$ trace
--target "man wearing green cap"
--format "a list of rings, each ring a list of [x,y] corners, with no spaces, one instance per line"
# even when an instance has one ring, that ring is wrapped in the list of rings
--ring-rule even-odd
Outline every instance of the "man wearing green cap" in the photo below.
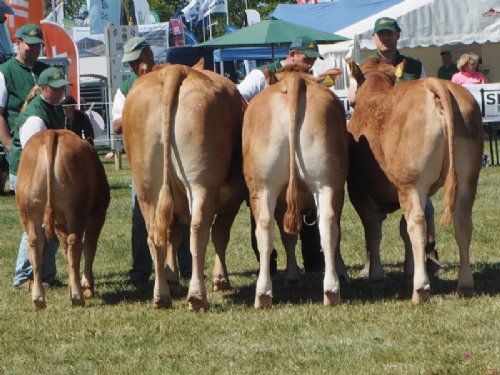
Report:
[[[252,70],[238,86],[238,89],[241,95],[248,101],[252,99],[255,95],[264,89],[267,85],[265,76],[263,72],[263,68],[268,68],[274,73],[287,65],[295,63],[300,63],[308,65],[312,67],[317,58],[322,58],[318,51],[317,43],[312,39],[306,36],[295,38],[292,42],[287,57],[283,60],[274,62],[261,67],[257,69]]]
[[[14,145],[19,144],[23,148],[32,136],[42,131],[49,129],[64,129],[65,120],[61,102],[68,84],[63,72],[57,68],[51,67],[43,71],[38,78],[37,83],[39,87],[39,91],[29,102],[17,119],[19,132],[14,136]],[[26,232],[24,232],[21,239],[14,275],[14,289],[30,291],[32,285],[33,273],[29,260],[28,251],[28,237]],[[49,287],[54,282],[57,271],[55,257],[59,243],[55,236],[51,239],[44,238],[44,255],[41,269],[42,279],[45,287]]]
[[[319,53],[316,41],[306,36],[294,39],[291,43],[287,57],[283,60],[274,62],[253,70],[249,73],[245,79],[237,86],[240,94],[249,102],[254,96],[267,87],[267,81],[262,69],[268,68],[274,73],[287,65],[297,63],[306,64],[311,68],[317,58],[323,59]],[[318,272],[324,270],[324,259],[321,249],[319,229],[316,219],[316,212],[311,212],[304,220],[300,234],[301,242],[301,247],[305,272]],[[258,260],[259,258],[259,253],[255,236],[255,222],[253,216],[251,216],[251,239],[252,247]],[[277,253],[274,248],[271,255],[271,272],[275,274],[277,266]]]
[[[34,85],[36,80],[42,71],[49,66],[37,61],[44,43],[41,30],[35,24],[26,24],[18,29],[15,34],[16,38],[17,54],[9,60],[0,66],[0,143],[5,147],[9,161],[9,176],[11,183],[11,191],[15,190],[15,177],[20,156],[21,144],[13,144],[13,139],[18,137],[18,133],[17,118],[25,99]]]

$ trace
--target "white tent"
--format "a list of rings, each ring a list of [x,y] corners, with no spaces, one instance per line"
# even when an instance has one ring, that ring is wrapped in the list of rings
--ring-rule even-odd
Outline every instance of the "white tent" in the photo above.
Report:
[[[354,39],[351,43],[347,42],[343,45],[321,46],[320,50],[326,58],[324,62],[319,62],[317,71],[333,65],[340,67],[341,60],[347,56],[352,56],[358,61],[363,59],[370,55],[375,48],[372,40],[373,26],[377,18],[385,16],[395,18],[402,28],[401,36],[398,45],[401,53],[420,59],[423,63],[428,76],[435,76],[438,68],[441,64],[440,50],[450,50],[454,61],[464,52],[474,52],[482,57],[484,69],[490,82],[500,82],[500,0],[401,0],[393,5],[370,15],[359,21],[338,29],[330,24],[327,31],[333,32]],[[287,17],[280,17],[280,8],[294,7],[299,5],[280,5],[272,15],[290,22],[300,23],[299,18]],[[336,11],[334,2],[330,7],[332,13]],[[328,15],[323,12],[320,16],[328,19]],[[313,12],[313,8],[319,5],[308,5]],[[349,52],[348,48],[354,48],[354,52]],[[303,7],[300,12],[303,19]],[[349,19],[349,13],[344,16]]]

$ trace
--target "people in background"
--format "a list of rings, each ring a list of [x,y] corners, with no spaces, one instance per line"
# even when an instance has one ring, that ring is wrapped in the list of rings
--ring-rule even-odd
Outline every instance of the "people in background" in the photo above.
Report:
[[[484,74],[480,71],[478,71],[479,65],[479,56],[475,54],[471,53],[466,53],[461,56],[457,62],[458,72],[454,74],[451,80],[453,82],[461,85],[474,84],[480,84],[487,83]]]
[[[77,135],[85,139],[92,140],[94,139],[94,133],[92,125],[87,115],[82,111],[76,109],[76,101],[70,94],[63,99],[62,104],[65,115],[65,128],[72,131]]]
[[[26,24],[19,28],[15,34],[15,44],[17,48],[17,54],[0,66],[0,144],[5,148],[5,155],[9,165],[9,170],[10,190],[14,193],[16,176],[22,148],[19,139],[19,129],[17,121],[22,106],[25,100],[42,71],[49,67],[48,65],[38,61],[42,46],[44,42],[41,29],[33,24]]]
[[[437,74],[438,78],[446,80],[451,80],[453,75],[459,71],[457,67],[452,61],[452,57],[450,52],[445,50],[440,53],[442,61],[442,66],[439,67]]]

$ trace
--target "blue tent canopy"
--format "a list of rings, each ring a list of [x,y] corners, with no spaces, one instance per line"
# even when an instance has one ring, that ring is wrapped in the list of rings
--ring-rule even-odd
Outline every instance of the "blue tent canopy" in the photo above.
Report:
[[[393,6],[403,2],[403,0],[338,0],[331,3],[309,4],[298,5],[296,4],[280,4],[271,15],[272,17],[296,24],[308,27],[313,27],[318,30],[334,33],[342,29]]]
[[[272,60],[272,47],[262,47],[248,48],[244,48],[231,48],[215,50],[213,52],[213,56],[214,62],[228,61],[243,60]],[[274,47],[274,57],[278,59],[282,59],[286,57],[288,53],[289,47]]]

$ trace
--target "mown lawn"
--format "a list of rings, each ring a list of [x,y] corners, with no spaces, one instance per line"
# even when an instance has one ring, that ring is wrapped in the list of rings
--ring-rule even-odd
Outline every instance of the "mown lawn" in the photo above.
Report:
[[[477,296],[466,300],[459,300],[454,293],[458,268],[458,252],[451,229],[437,228],[438,246],[447,271],[431,280],[432,295],[430,304],[415,306],[410,303],[408,291],[401,287],[404,248],[398,234],[399,213],[390,215],[385,224],[382,257],[386,274],[386,286],[382,289],[372,289],[367,281],[356,278],[364,260],[364,240],[362,227],[349,202],[345,204],[342,222],[342,250],[352,282],[342,286],[343,305],[333,308],[322,307],[322,275],[303,275],[302,284],[292,289],[285,289],[283,271],[274,278],[274,308],[255,312],[252,306],[258,265],[250,247],[248,208],[243,206],[233,227],[227,262],[234,291],[223,294],[209,292],[210,309],[208,313],[188,313],[185,299],[187,282],[183,282],[184,295],[175,299],[173,309],[156,311],[150,303],[152,291],[142,295],[135,292],[126,282],[130,261],[130,237],[131,213],[128,169],[115,172],[113,163],[105,162],[112,193],[112,198],[95,263],[97,294],[83,309],[71,308],[66,286],[48,291],[46,311],[32,312],[29,294],[12,292],[12,276],[21,230],[13,197],[0,197],[0,374],[141,374],[205,373],[240,374],[281,373],[376,374],[500,374],[500,254],[499,250],[500,190],[500,167],[483,168],[474,211],[475,228],[471,253]],[[58,254],[59,279],[65,283],[67,272],[63,256]],[[213,247],[208,252],[206,274],[210,276],[213,263]],[[284,252],[279,246],[279,269],[285,268]],[[441,199],[439,194],[435,200],[438,213]]]

